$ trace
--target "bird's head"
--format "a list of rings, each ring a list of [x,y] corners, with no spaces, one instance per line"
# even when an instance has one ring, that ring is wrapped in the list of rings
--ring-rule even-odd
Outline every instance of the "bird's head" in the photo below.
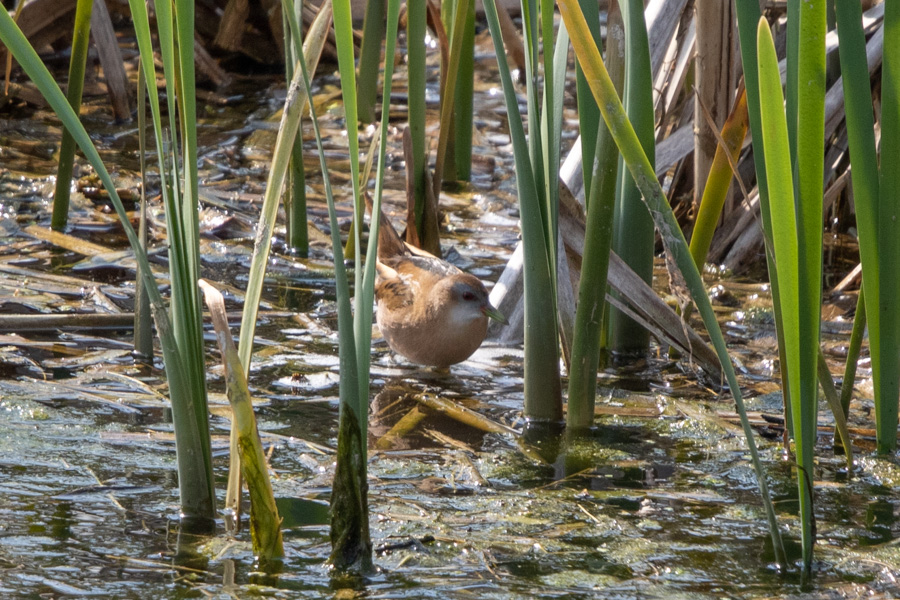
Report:
[[[451,307],[452,320],[462,325],[477,319],[490,318],[507,325],[507,319],[490,303],[487,290],[479,279],[469,274],[460,274],[449,278],[445,281]]]

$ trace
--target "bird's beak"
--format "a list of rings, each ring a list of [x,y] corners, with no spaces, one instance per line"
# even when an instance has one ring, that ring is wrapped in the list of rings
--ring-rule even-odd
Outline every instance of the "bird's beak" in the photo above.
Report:
[[[507,318],[488,302],[482,309],[482,311],[486,316],[499,322],[504,325],[508,325],[509,323]]]

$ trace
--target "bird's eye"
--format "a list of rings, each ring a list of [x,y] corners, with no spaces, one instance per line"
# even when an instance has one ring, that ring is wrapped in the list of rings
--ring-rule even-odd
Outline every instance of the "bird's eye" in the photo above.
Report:
[[[462,298],[466,301],[475,301],[476,299],[476,295],[471,291],[464,291],[462,295]]]

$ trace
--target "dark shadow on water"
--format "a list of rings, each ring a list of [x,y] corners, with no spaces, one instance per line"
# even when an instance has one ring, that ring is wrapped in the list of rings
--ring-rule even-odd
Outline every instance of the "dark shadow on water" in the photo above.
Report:
[[[203,525],[203,523],[192,523],[187,527],[183,524],[187,521],[183,519],[182,524],[177,533],[176,546],[176,550],[173,559],[174,564],[181,567],[203,571],[209,570],[209,557],[198,551],[198,546],[208,538],[206,536],[214,534],[214,529],[209,531],[200,531],[188,528]]]
[[[563,436],[565,429],[565,423],[542,422],[530,421],[524,425],[522,432],[522,443],[549,464],[555,463],[563,449]]]
[[[879,498],[868,503],[866,507],[865,522],[865,531],[860,533],[859,542],[861,546],[877,545],[889,542],[895,538],[894,526],[897,521],[897,517],[895,513],[895,503],[883,498]]]
[[[550,484],[586,490],[631,489],[649,489],[657,486],[659,482],[671,480],[677,470],[673,460],[660,460],[659,445],[667,441],[658,439],[644,430],[629,426],[603,425],[576,433],[565,434],[543,424],[540,428],[528,429],[523,434],[523,445],[529,455],[543,459],[543,466],[532,461],[516,463],[520,483],[526,487],[542,487]]]

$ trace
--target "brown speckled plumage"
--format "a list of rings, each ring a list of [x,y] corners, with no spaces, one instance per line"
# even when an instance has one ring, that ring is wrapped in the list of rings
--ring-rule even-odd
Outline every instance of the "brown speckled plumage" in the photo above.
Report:
[[[415,363],[443,368],[464,361],[475,352],[485,338],[489,318],[504,319],[490,304],[487,291],[481,281],[440,259],[417,250],[415,255],[399,241],[399,237],[382,215],[379,239],[378,279],[375,289],[377,308],[376,318],[379,329],[393,350]]]

